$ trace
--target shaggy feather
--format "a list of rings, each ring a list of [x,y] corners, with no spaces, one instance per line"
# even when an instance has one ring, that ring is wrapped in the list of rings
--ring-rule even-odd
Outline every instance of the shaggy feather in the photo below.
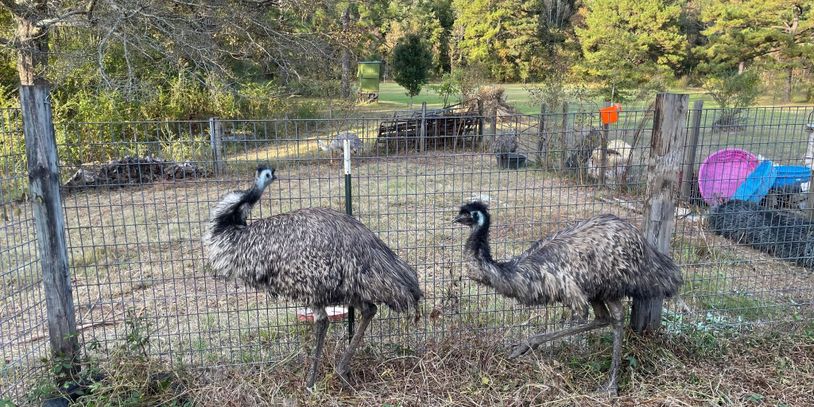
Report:
[[[459,217],[474,216],[472,232],[466,243],[470,276],[477,281],[492,287],[500,293],[528,305],[542,305],[560,301],[576,312],[584,313],[590,303],[611,301],[629,297],[633,298],[672,297],[683,282],[679,268],[671,258],[655,249],[632,224],[613,215],[606,214],[594,217],[558,232],[533,244],[523,253],[504,262],[492,260],[489,244],[490,219],[486,205],[475,202],[462,206]]]

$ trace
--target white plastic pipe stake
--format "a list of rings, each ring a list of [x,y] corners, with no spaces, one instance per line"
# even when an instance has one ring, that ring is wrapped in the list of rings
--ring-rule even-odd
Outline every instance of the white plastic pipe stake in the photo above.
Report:
[[[344,163],[344,171],[345,175],[351,175],[351,163],[350,144],[350,140],[346,138],[343,141]]]

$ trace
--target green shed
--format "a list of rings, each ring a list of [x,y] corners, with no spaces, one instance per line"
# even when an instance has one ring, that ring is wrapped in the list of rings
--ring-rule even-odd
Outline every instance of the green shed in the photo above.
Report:
[[[366,94],[378,94],[379,90],[380,75],[381,65],[381,61],[363,61],[358,63],[357,74],[359,81],[359,92]]]

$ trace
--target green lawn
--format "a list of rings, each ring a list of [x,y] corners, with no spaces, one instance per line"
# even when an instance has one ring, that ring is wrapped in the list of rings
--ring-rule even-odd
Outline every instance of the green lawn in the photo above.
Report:
[[[409,109],[410,99],[407,95],[405,89],[393,82],[388,81],[380,84],[379,103],[369,107],[375,110]],[[530,97],[529,93],[526,89],[535,84],[498,84],[506,90],[507,102],[523,113],[529,114],[539,112],[539,106]],[[413,108],[420,108],[421,103],[426,102],[429,108],[437,108],[442,107],[443,101],[442,97],[432,90],[431,85],[426,85],[422,90],[421,94],[413,98]],[[670,88],[670,92],[690,94],[690,104],[700,99],[704,101],[705,108],[714,108],[718,106],[702,88],[694,87],[690,88]],[[767,94],[758,98],[756,106],[778,106],[783,104],[772,101],[772,97]],[[635,101],[623,104],[629,109],[645,107],[651,101]],[[790,105],[799,105],[798,102]],[[454,103],[455,99],[449,102]]]

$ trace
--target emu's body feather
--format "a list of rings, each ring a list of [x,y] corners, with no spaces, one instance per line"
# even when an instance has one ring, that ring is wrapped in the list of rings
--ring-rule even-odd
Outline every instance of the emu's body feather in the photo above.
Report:
[[[539,305],[560,302],[579,312],[584,311],[591,302],[615,300],[627,297],[636,298],[669,297],[675,294],[682,283],[680,271],[672,259],[656,250],[633,225],[613,215],[600,215],[574,225],[535,243],[521,254],[504,262],[492,261],[488,244],[488,228],[476,229],[466,243],[470,254],[470,272],[476,280],[491,286],[504,295],[514,298],[527,305]]]
[[[209,259],[217,275],[226,278],[237,278],[254,287],[317,307],[344,304],[358,304],[362,302],[382,303],[399,312],[415,307],[422,296],[415,271],[388,248],[380,239],[357,220],[345,214],[330,209],[308,208],[259,220],[247,225],[238,224],[225,227],[218,233],[211,233],[220,228],[215,220],[211,223],[206,238]]]

